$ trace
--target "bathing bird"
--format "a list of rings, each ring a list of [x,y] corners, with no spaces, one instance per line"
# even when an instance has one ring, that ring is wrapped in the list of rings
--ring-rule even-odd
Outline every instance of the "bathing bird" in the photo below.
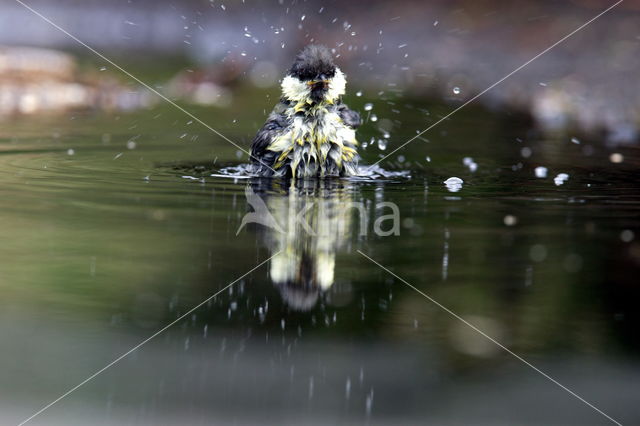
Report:
[[[281,84],[282,93],[280,101],[269,116],[266,122],[254,138],[251,149],[252,167],[257,176],[275,176],[293,178],[320,178],[338,176],[352,176],[357,174],[358,155],[357,150],[356,130],[361,124],[360,115],[342,102],[342,97],[345,93],[346,76],[335,64],[330,50],[324,46],[310,44],[299,53]]]

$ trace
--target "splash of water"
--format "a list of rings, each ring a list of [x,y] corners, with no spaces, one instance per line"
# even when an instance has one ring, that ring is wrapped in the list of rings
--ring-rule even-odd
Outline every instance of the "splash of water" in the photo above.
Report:
[[[383,179],[387,179],[402,178],[407,179],[411,177],[409,170],[393,171],[386,170],[378,165],[371,166],[361,165],[357,167],[357,174],[346,179],[356,181],[371,181]],[[209,177],[244,179],[248,179],[254,177],[258,177],[255,173],[253,165],[244,163],[234,166],[230,166],[219,169],[216,173],[211,173]]]

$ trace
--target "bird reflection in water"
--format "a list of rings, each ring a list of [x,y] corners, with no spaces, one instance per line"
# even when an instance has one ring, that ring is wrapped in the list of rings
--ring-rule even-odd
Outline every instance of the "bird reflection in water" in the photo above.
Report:
[[[352,182],[335,179],[297,181],[294,185],[284,181],[279,182],[268,179],[255,179],[250,182],[246,189],[247,201],[254,211],[246,214],[239,230],[246,225],[261,224],[254,228],[264,243],[275,256],[270,260],[270,276],[274,284],[280,291],[282,298],[290,308],[301,311],[308,311],[314,307],[323,293],[333,285],[335,272],[336,254],[341,250],[346,250],[352,234],[352,219],[355,212],[359,213],[360,221],[360,232],[366,232],[367,215],[363,204],[354,202],[358,194]]]

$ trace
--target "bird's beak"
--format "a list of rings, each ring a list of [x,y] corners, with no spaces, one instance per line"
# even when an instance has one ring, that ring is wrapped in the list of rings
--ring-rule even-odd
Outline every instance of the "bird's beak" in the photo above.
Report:
[[[327,80],[313,80],[306,83],[314,89],[328,89],[329,87],[329,81]]]

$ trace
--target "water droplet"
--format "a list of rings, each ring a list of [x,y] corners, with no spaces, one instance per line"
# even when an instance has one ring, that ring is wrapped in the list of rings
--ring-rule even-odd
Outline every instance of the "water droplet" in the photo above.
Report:
[[[461,190],[462,189],[462,185],[464,182],[463,180],[457,177],[451,177],[449,178],[443,182],[447,188],[450,192],[457,192]]]
[[[513,215],[506,215],[503,220],[504,224],[507,226],[513,226],[517,224],[517,217]]]
[[[463,160],[463,164],[468,167],[471,172],[475,172],[477,170],[478,166],[476,162],[470,157],[464,157]]]
[[[458,95],[459,93],[460,95],[461,90],[460,88],[456,86],[457,87],[455,87],[452,89],[454,94]]]
[[[633,240],[635,236],[633,231],[628,229],[627,230],[623,230],[620,235],[620,238],[622,241],[627,243],[633,241]]]
[[[530,247],[529,255],[532,261],[537,262],[542,262],[547,256],[547,250],[545,246],[540,244],[536,244]]]
[[[534,171],[537,178],[546,178],[547,176],[548,170],[546,167],[540,166],[538,167],[536,167]]]
[[[554,182],[556,186],[559,186],[563,184],[569,179],[569,175],[565,173],[560,173],[554,178]]]
[[[364,106],[364,110],[367,111],[371,111],[373,108],[373,104],[371,103],[366,103]]]
[[[374,396],[374,392],[372,388],[366,398],[366,412],[367,416],[370,416],[372,411],[373,402]]]
[[[612,153],[609,157],[610,162],[615,163],[621,163],[624,161],[624,157],[622,154],[618,153]]]

